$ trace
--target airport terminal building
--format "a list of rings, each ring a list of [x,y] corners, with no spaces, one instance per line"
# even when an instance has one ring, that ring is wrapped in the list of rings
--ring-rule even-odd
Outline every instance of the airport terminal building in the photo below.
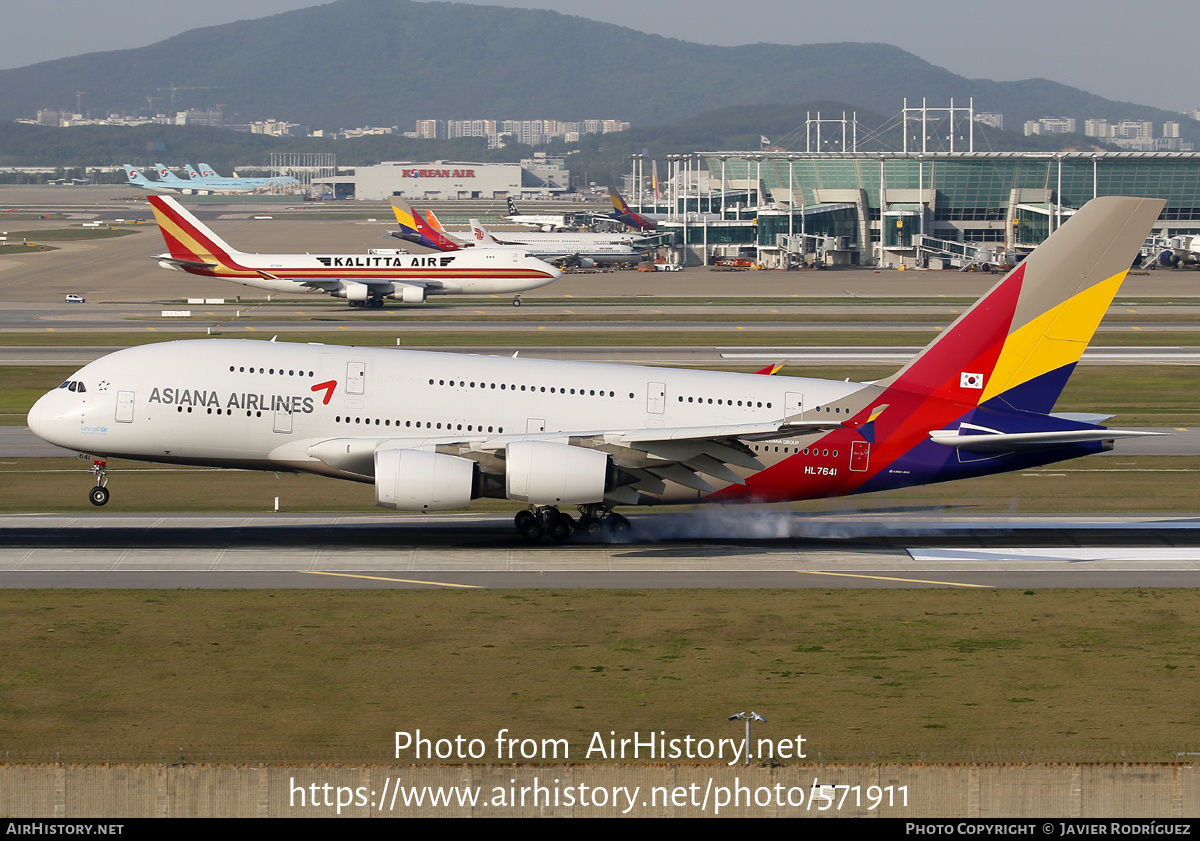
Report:
[[[676,232],[688,264],[710,263],[714,256],[752,251],[757,260],[772,267],[806,263],[873,265],[913,265],[938,259],[957,266],[989,250],[1028,251],[1042,241],[1077,209],[1095,196],[1128,195],[1164,198],[1167,202],[1156,233],[1166,236],[1200,233],[1200,152],[939,152],[929,153],[829,152],[703,152],[669,158],[670,176],[664,210],[672,216],[666,227]]]

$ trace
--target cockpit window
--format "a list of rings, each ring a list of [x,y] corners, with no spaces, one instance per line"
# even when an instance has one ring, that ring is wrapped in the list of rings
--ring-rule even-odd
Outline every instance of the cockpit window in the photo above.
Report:
[[[77,389],[76,389],[78,393],[86,393],[86,388],[83,382],[80,380],[77,384]]]
[[[64,381],[58,388],[60,389],[67,388],[71,383],[71,381]]]
[[[72,392],[76,392],[78,383],[76,382],[70,382],[68,386],[68,390]]]

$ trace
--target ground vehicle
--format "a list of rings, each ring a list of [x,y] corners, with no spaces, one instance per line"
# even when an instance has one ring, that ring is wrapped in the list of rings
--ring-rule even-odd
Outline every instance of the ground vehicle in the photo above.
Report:
[[[65,303],[84,303],[86,302],[84,297],[74,293],[65,295]]]

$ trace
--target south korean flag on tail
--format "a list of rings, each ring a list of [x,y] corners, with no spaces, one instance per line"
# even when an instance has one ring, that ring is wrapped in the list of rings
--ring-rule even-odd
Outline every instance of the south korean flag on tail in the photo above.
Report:
[[[983,389],[984,380],[984,376],[979,373],[962,372],[960,375],[960,387],[971,389]]]

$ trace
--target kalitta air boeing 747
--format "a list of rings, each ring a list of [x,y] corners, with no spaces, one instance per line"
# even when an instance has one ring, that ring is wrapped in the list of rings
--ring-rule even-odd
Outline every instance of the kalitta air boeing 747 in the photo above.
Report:
[[[430,296],[511,294],[518,305],[522,292],[551,283],[562,274],[558,269],[521,251],[438,254],[374,253],[353,255],[277,254],[249,254],[233,249],[171,197],[148,196],[169,252],[155,257],[163,267],[281,293],[319,290],[347,300],[351,306],[382,307],[385,298],[407,303],[420,303]]]
[[[378,505],[413,512],[462,509],[479,497],[507,498],[529,505],[515,519],[524,537],[566,539],[575,530],[625,532],[630,526],[614,506],[679,502],[777,502],[856,494],[1019,470],[1101,452],[1117,439],[1153,433],[1102,427],[1103,416],[1055,414],[1054,406],[1164,203],[1158,200],[1105,196],[1089,203],[895,375],[872,383],[447,353],[234,340],[183,341],[124,349],[92,362],[36,402],[27,419],[34,433],[54,444],[94,455],[97,483],[90,496],[97,506],[109,500],[104,456],[182,464],[308,472],[374,484]],[[578,507],[578,520],[562,509]]]

